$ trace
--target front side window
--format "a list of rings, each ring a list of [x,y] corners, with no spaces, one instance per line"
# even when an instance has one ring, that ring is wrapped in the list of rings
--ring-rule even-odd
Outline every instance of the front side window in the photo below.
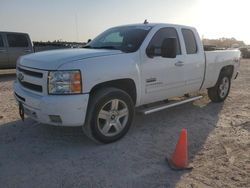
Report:
[[[7,34],[7,40],[10,48],[11,47],[28,47],[28,41],[25,35],[19,34]]]
[[[195,37],[193,31],[189,29],[182,29],[182,32],[186,48],[187,55],[188,54],[196,54],[198,50],[197,49],[197,45]]]
[[[104,32],[91,41],[88,45],[83,48],[102,49],[120,50],[127,53],[128,53],[137,51],[140,47],[142,43],[151,29],[151,27],[149,26],[121,26],[123,27],[118,27],[112,28]]]
[[[168,28],[163,28],[156,32],[156,33],[153,37],[148,46],[148,48],[153,46],[154,48],[154,54],[158,55],[159,57],[161,54],[161,47],[164,40],[168,38],[175,38],[177,39],[177,43],[176,48],[177,55],[180,55],[181,53],[180,45],[179,40],[179,38],[177,32],[175,28],[170,27]]]
[[[0,36],[0,47],[4,47],[3,39],[1,35]]]

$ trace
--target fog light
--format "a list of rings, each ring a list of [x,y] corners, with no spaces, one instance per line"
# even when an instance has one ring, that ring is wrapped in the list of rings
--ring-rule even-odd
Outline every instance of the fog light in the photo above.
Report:
[[[61,117],[57,115],[49,115],[50,121],[54,123],[62,123]]]

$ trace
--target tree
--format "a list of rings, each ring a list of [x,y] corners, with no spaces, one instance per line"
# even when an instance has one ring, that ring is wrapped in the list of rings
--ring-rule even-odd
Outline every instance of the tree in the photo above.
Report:
[[[224,38],[214,39],[203,39],[202,41],[204,46],[205,45],[210,45],[215,46],[219,48],[230,48],[234,46],[238,46],[240,47],[245,46],[245,43],[243,41],[239,41],[236,39],[232,37],[233,38],[226,38],[222,37]]]

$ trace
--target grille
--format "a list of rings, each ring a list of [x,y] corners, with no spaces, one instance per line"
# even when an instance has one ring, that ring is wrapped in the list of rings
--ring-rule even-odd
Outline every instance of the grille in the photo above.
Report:
[[[35,69],[30,68],[21,66],[18,66],[17,69],[17,79],[19,84],[24,88],[37,93],[44,93],[44,92],[46,89],[46,78],[45,80],[46,75],[46,71]]]
[[[18,67],[18,71],[25,73],[26,75],[33,76],[38,78],[42,78],[43,77],[43,73],[32,71],[28,70]]]
[[[42,86],[30,83],[23,81],[19,82],[21,81],[18,82],[24,87],[28,89],[33,90],[39,92],[43,92]]]

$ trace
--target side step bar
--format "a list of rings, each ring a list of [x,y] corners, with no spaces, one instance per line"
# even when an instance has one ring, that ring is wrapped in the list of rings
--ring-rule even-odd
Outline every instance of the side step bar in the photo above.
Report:
[[[144,113],[142,114],[146,115],[156,112],[166,109],[177,106],[183,104],[197,100],[203,98],[203,96],[195,96],[197,97],[193,97],[186,99],[185,99],[181,101],[176,102],[172,102],[168,104],[155,106],[156,107],[152,107],[140,110],[139,112]]]

